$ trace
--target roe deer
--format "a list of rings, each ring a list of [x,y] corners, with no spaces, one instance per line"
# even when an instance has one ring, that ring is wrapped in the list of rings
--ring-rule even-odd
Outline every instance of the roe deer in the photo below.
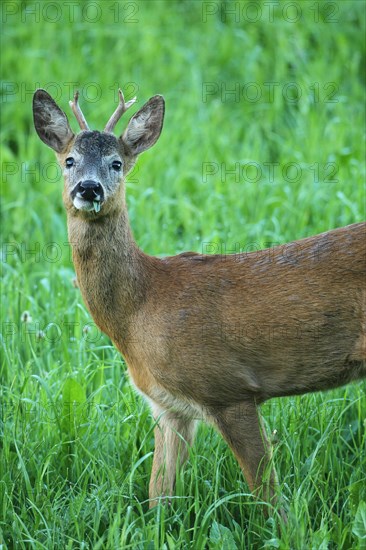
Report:
[[[250,489],[268,500],[275,500],[276,474],[269,460],[271,453],[258,413],[258,405],[270,398],[299,394],[332,388],[366,376],[366,223],[358,223],[270,249],[231,255],[207,255],[191,252],[163,258],[147,256],[135,244],[130,227],[125,199],[125,177],[133,166],[138,155],[156,143],[162,129],[164,114],[164,98],[158,95],[151,98],[130,120],[123,134],[116,138],[112,132],[119,118],[134,100],[126,103],[119,90],[119,105],[102,132],[90,130],[78,104],[78,94],[70,104],[83,131],[74,136],[67,118],[47,92],[39,88],[34,94],[33,107],[35,128],[41,140],[55,151],[64,174],[63,198],[67,213],[68,232],[79,286],[86,304],[98,327],[110,337],[125,359],[131,379],[151,405],[155,420],[155,450],[149,489],[150,505],[155,505],[161,496],[173,495],[177,459],[182,464],[187,456],[187,446],[193,443],[196,415],[215,425],[230,446],[242,469]]]

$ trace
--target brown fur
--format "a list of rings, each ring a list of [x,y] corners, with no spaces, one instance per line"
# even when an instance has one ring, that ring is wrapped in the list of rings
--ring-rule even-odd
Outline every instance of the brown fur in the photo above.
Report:
[[[211,422],[221,433],[232,449],[252,490],[264,489],[267,499],[275,494],[276,474],[272,468],[264,485],[263,478],[272,453],[258,416],[258,405],[269,398],[323,390],[366,377],[366,223],[359,223],[267,250],[226,256],[189,253],[160,259],[146,255],[136,246],[130,229],[122,180],[111,198],[107,200],[99,215],[79,211],[71,204],[69,187],[65,183],[64,200],[67,211],[69,236],[78,283],[87,307],[101,330],[108,334],[125,358],[133,381],[151,404],[156,422],[155,434],[156,446],[150,485],[151,504],[155,504],[159,496],[173,494],[177,459],[183,462],[187,455],[186,443],[193,443],[195,420],[201,418]],[[130,144],[121,142],[116,147],[129,169],[136,160],[132,152],[126,157]],[[76,146],[73,137],[58,156],[61,166]],[[149,144],[157,132],[153,126],[149,128]],[[92,139],[103,141],[103,133]]]

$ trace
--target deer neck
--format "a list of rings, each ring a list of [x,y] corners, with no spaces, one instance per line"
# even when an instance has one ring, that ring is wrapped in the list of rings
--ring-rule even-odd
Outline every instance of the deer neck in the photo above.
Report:
[[[85,302],[94,320],[100,329],[121,345],[121,341],[127,336],[130,320],[145,300],[149,285],[151,264],[155,259],[144,254],[137,246],[133,238],[129,223],[127,209],[117,214],[98,218],[91,221],[68,213],[68,231],[73,253],[73,260],[76,272],[78,284]]]

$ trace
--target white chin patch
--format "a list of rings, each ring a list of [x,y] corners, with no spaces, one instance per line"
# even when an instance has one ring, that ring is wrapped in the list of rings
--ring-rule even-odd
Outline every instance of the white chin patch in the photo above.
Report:
[[[77,197],[75,197],[73,203],[76,209],[81,210],[87,211],[91,211],[94,210],[94,207],[92,202],[86,201]]]

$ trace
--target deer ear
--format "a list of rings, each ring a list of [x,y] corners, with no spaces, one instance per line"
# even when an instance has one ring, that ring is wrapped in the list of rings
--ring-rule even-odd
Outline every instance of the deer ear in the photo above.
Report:
[[[33,115],[35,128],[41,140],[55,151],[61,153],[66,150],[68,144],[74,136],[65,114],[57,105],[50,95],[44,89],[37,89],[33,97]]]
[[[132,155],[137,155],[146,150],[155,144],[159,137],[162,129],[164,116],[165,106],[164,98],[160,95],[156,95],[148,100],[148,101],[130,120],[126,129],[120,139],[127,147],[131,151]]]

